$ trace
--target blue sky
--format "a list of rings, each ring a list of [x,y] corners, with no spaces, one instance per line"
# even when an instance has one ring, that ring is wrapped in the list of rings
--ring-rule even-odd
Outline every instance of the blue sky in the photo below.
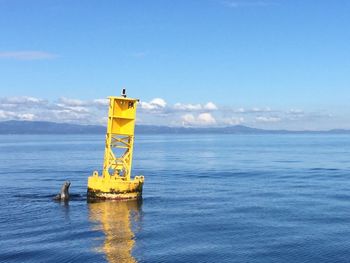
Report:
[[[111,95],[117,95],[122,87],[127,88],[129,95],[141,99],[139,118],[139,123],[180,126],[221,126],[239,124],[260,128],[315,129],[350,128],[350,80],[350,5],[350,1],[224,0],[196,0],[125,1],[15,0],[0,0],[0,120],[12,119],[49,120],[83,123],[104,123],[105,105],[99,100]]]

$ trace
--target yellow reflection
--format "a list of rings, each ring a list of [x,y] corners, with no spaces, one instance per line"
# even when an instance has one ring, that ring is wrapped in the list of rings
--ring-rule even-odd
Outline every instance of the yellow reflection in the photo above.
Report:
[[[140,201],[105,201],[103,202],[89,203],[89,212],[90,220],[100,223],[103,231],[105,234],[105,240],[102,247],[98,248],[98,251],[105,253],[108,262],[112,263],[116,262],[120,263],[121,262],[126,263],[137,262],[135,258],[132,255],[132,250],[135,244],[134,238],[134,234],[131,227],[140,220],[140,209],[141,205]]]

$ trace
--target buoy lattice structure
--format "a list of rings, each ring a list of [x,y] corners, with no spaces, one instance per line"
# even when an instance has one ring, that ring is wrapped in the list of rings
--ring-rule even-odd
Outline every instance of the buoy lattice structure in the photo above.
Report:
[[[102,176],[99,175],[97,171],[94,171],[92,176],[88,178],[87,198],[92,199],[114,199],[118,200],[133,199],[138,199],[142,197],[142,191],[144,180],[144,176],[139,176],[131,177],[134,138],[134,134],[136,115],[136,111],[138,99],[127,98],[124,89],[121,97],[109,97],[109,104],[107,128],[105,148]]]

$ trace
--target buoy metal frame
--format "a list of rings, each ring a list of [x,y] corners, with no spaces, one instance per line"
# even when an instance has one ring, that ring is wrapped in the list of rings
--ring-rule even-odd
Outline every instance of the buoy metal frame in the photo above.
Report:
[[[87,196],[89,200],[94,199],[113,199],[117,200],[138,199],[142,198],[142,191],[144,180],[144,176],[135,176],[132,180],[131,173],[133,152],[134,136],[134,131],[136,116],[136,111],[138,99],[127,98],[124,89],[121,97],[109,97],[109,106],[106,139],[102,176],[99,176],[98,172],[94,171],[92,176],[88,177],[88,183]]]

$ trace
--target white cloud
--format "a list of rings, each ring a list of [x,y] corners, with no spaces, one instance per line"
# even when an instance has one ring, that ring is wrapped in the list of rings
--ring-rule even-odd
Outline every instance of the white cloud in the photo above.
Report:
[[[287,112],[290,114],[295,115],[300,115],[304,114],[304,111],[299,109],[291,109]]]
[[[8,111],[0,110],[0,119],[4,119],[11,118],[16,116],[17,115],[13,112]]]
[[[155,105],[159,107],[164,108],[166,105],[166,103],[164,99],[160,98],[156,98],[152,100],[151,99],[150,104]]]
[[[0,58],[6,59],[25,60],[36,60],[53,59],[58,57],[58,55],[52,53],[41,51],[2,51],[4,52],[0,52]]]
[[[34,114],[30,113],[17,113],[12,111],[8,111],[0,110],[0,119],[4,120],[11,119],[20,120],[24,120],[31,121],[35,119],[37,117]]]
[[[265,123],[267,122],[272,123],[281,121],[281,118],[277,117],[269,117],[263,116],[259,116],[255,118],[257,122],[265,122]]]
[[[40,120],[45,121],[66,122],[64,121],[71,122],[78,120],[78,123],[87,124],[96,123],[101,114],[105,114],[105,112],[98,109],[92,110],[92,107],[98,108],[97,105],[87,101],[77,100],[79,99],[62,98],[58,99],[58,102],[49,102],[49,101],[33,97],[28,97],[25,96],[21,97],[16,97],[0,98],[0,110],[0,119],[5,120],[9,120],[13,119],[20,120]]]
[[[76,106],[78,107],[65,107],[64,111],[68,112],[83,113],[88,113],[91,111],[88,108],[84,107]]]
[[[243,108],[239,108],[234,112],[240,113],[244,113],[247,111]]]
[[[232,110],[233,112],[238,113],[254,114],[259,113],[263,113],[270,112],[272,111],[270,107],[266,107],[262,108],[256,107],[245,109],[247,108],[240,107],[240,108]]]
[[[142,102],[141,100],[140,105],[141,109],[152,111],[153,110],[159,110],[165,108],[167,104],[166,103],[164,99],[160,98],[155,98],[149,102]]]
[[[264,108],[254,107],[250,109],[246,109],[245,108],[244,113],[262,113],[271,112],[271,108],[267,107]]]
[[[7,98],[6,102],[16,104],[24,103],[41,104],[45,101],[44,100],[33,97],[26,96],[22,96],[20,97],[13,97]]]
[[[244,122],[244,118],[242,117],[233,117],[229,118],[225,118],[222,120],[223,124],[228,125],[238,125],[243,123]]]
[[[201,125],[211,125],[216,124],[216,121],[214,117],[209,113],[202,113],[198,115],[198,120]]]
[[[177,103],[175,104],[174,104],[173,108],[176,110],[188,111],[192,111],[201,110],[202,108],[203,107],[199,104],[187,104]]]
[[[105,98],[107,99],[97,99],[93,100],[93,104],[97,106],[103,106],[101,107],[105,106],[108,106],[109,104],[109,99]]]
[[[218,109],[216,105],[212,102],[207,102],[209,103],[205,104],[203,108],[207,110],[217,110]]]
[[[28,107],[41,106],[47,104],[47,101],[42,99],[40,99],[33,97],[25,96],[21,96],[19,97],[14,97],[0,98],[0,108],[16,108],[21,107],[19,108]]]
[[[185,126],[211,126],[217,123],[214,117],[209,113],[202,113],[197,116],[195,116],[192,114],[186,114],[182,116],[181,115],[182,125]]]
[[[79,123],[85,123],[83,124],[89,123],[89,118],[91,118],[91,116],[87,114],[82,114],[78,112],[70,111],[72,110],[68,110],[64,109],[66,110],[55,110],[51,112],[51,113],[57,122],[73,122],[77,121]]]
[[[189,124],[192,125],[194,123],[195,123],[196,120],[193,114],[186,114],[181,117],[181,118],[183,122],[184,127],[185,126]]]
[[[52,107],[52,111],[56,118],[61,119],[68,121],[77,120],[85,120],[89,123],[89,116],[91,116],[89,107],[94,106],[94,104],[87,101],[83,101],[78,99],[74,99],[63,97],[59,99],[59,103],[57,103],[53,106]]]
[[[35,119],[37,117],[33,114],[29,113],[24,113],[26,114],[18,114],[18,119],[23,120],[31,121]]]
[[[76,106],[83,106],[87,104],[87,103],[82,101],[82,100],[77,99],[73,99],[64,97],[62,97],[59,99],[60,105],[71,106],[75,107]]]
[[[216,105],[212,102],[209,102],[203,105],[199,104],[193,104],[175,103],[172,108],[172,109],[176,111],[176,110],[181,111],[199,111],[204,110],[208,111],[216,110],[218,109]]]

